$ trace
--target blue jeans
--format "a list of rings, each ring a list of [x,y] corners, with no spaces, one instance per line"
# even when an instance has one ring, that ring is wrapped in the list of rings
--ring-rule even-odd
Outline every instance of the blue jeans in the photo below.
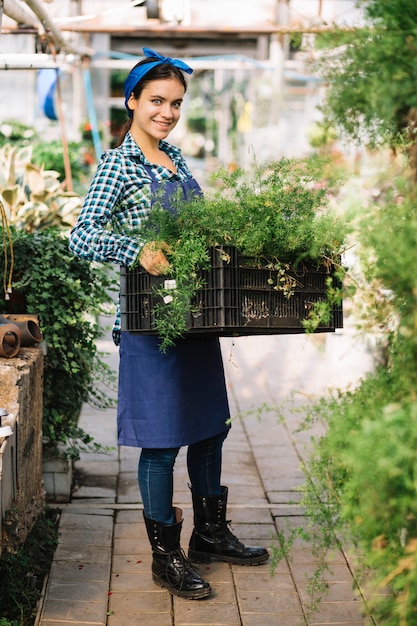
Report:
[[[138,480],[144,508],[144,514],[146,518],[155,520],[165,524],[171,524],[175,522],[172,504],[173,496],[173,471],[176,458],[180,448],[168,448],[158,449],[144,448],[141,452],[138,469]],[[194,493],[202,497],[221,495],[221,483],[222,447],[229,430],[218,435],[189,446],[187,453],[187,467],[192,489]]]

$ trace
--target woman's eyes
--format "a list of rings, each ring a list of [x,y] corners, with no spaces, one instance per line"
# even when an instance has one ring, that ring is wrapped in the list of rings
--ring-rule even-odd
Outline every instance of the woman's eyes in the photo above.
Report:
[[[158,105],[162,104],[162,100],[157,98],[153,99],[152,100],[152,104],[157,105]],[[173,108],[178,109],[181,107],[181,101],[177,102],[173,102],[172,104]]]

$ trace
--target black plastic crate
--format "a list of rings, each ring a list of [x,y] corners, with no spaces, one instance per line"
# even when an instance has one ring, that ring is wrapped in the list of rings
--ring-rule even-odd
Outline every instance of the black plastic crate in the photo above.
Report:
[[[306,320],[314,302],[326,299],[326,281],[329,275],[325,268],[317,268],[312,265],[301,264],[296,272],[289,273],[294,279],[293,295],[287,298],[283,292],[274,288],[279,279],[278,270],[265,268],[254,259],[242,256],[233,246],[210,249],[211,269],[200,272],[205,283],[194,298],[186,321],[188,332],[216,334],[220,336],[305,333],[302,321]],[[120,298],[122,330],[155,334],[153,308],[159,298],[154,289],[165,283],[167,277],[153,277],[140,267],[131,270],[122,266]],[[333,307],[330,323],[320,325],[315,332],[331,332],[343,326],[342,304]]]

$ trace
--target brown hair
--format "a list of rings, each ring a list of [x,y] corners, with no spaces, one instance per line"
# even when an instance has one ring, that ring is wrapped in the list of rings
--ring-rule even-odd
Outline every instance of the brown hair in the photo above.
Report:
[[[175,78],[180,81],[184,88],[184,93],[187,89],[187,83],[183,73],[180,69],[171,64],[163,63],[156,66],[144,75],[137,83],[132,92],[136,100],[139,99],[141,93],[148,83],[154,80]],[[127,133],[130,129],[132,124],[132,117],[128,117],[120,132],[117,145],[116,147],[120,146],[123,142]],[[147,58],[139,62],[134,67],[152,62],[156,60]]]

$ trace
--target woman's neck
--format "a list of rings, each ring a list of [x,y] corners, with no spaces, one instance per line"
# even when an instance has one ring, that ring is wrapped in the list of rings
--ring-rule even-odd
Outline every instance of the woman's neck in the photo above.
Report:
[[[158,152],[159,148],[159,139],[157,139],[137,131],[135,128],[131,128],[130,131],[132,136],[136,143],[139,147],[144,153],[154,153]]]
[[[131,129],[131,133],[135,141],[147,160],[153,164],[161,165],[173,172],[176,173],[177,169],[168,154],[160,148],[160,141],[151,137],[140,135]]]
[[[143,146],[139,146],[146,159],[152,164],[162,165],[174,173],[178,172],[175,165],[167,153],[158,146],[148,146],[144,148]]]

